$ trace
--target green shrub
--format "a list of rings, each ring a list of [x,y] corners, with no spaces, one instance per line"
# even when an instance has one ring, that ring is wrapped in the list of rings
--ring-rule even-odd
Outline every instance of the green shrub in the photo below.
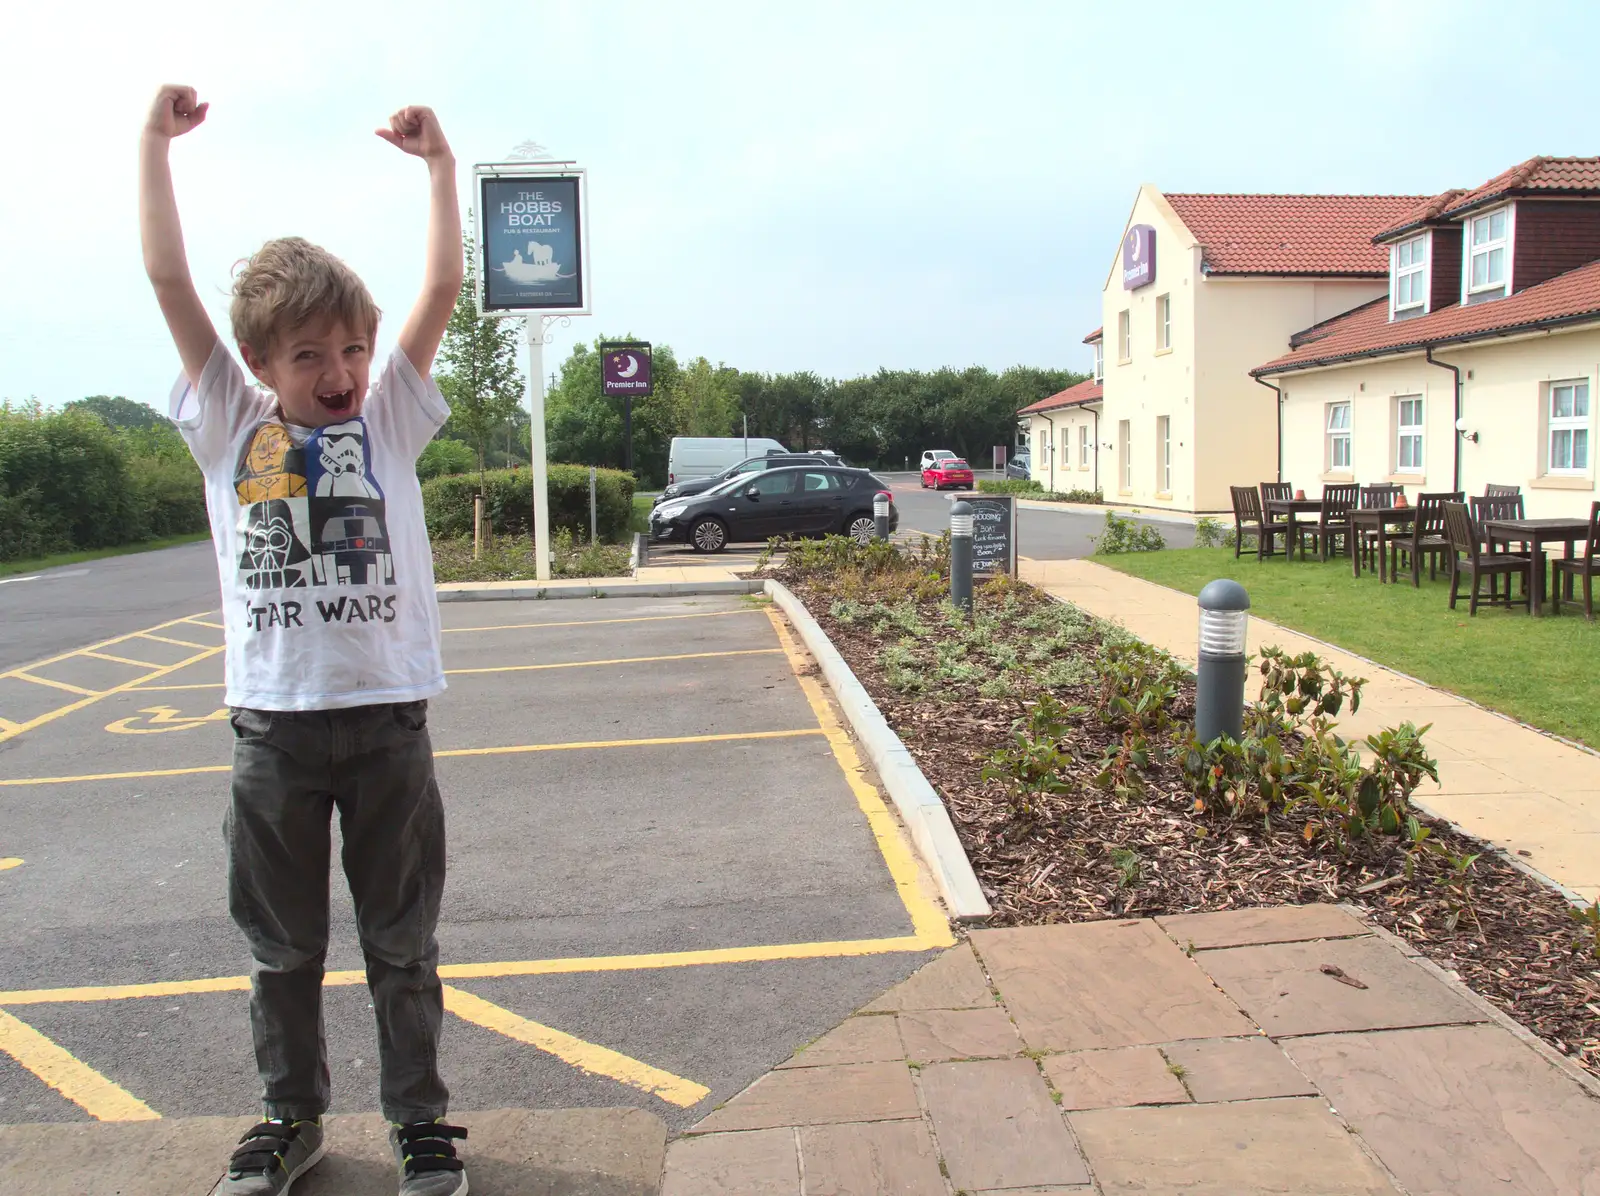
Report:
[[[1195,543],[1196,547],[1214,548],[1218,547],[1227,548],[1234,546],[1236,530],[1226,526],[1219,520],[1209,517],[1200,517],[1195,523]]]
[[[1159,530],[1152,526],[1139,524],[1129,518],[1119,516],[1115,511],[1107,511],[1104,533],[1090,537],[1096,555],[1103,555],[1160,550],[1165,547],[1165,541]]]
[[[1043,492],[1042,483],[1033,480],[1013,479],[998,480],[994,479],[983,479],[978,482],[978,490],[984,493],[1007,494],[1034,494]]]
[[[480,490],[478,473],[434,478],[422,484],[426,523],[431,537],[455,537],[472,535],[474,498]],[[532,520],[532,474],[528,469],[490,471],[483,476],[486,516],[493,531],[500,535],[530,535]],[[574,535],[587,540],[589,529],[589,487],[587,466],[550,465],[548,487],[552,532],[564,528]],[[633,474],[600,468],[597,472],[596,493],[598,533],[602,540],[619,540],[627,534],[632,513]]]
[[[434,439],[424,449],[416,462],[416,472],[419,479],[425,481],[436,477],[471,473],[477,465],[476,455],[471,447],[463,442],[451,439]]]
[[[10,556],[32,555],[36,552],[108,547],[141,538],[138,505],[118,436],[93,414],[80,410],[45,413],[35,404],[18,407],[0,406],[0,498],[6,510],[6,525],[16,518],[20,526],[15,535],[9,527],[0,532],[0,544]]]
[[[207,531],[208,523],[203,476],[192,459],[174,460],[164,457],[138,457],[129,458],[128,467],[137,512],[136,539],[163,538]]]

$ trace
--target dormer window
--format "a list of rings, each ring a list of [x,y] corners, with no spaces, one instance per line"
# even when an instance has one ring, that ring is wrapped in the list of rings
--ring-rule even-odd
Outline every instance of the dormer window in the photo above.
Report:
[[[1428,280],[1427,264],[1429,236],[1424,234],[1399,243],[1392,248],[1391,314],[1397,317],[1422,313],[1427,302]]]
[[[1466,276],[1467,303],[1500,297],[1506,294],[1509,269],[1509,245],[1512,221],[1511,209],[1507,207],[1470,218],[1465,242],[1468,258]]]

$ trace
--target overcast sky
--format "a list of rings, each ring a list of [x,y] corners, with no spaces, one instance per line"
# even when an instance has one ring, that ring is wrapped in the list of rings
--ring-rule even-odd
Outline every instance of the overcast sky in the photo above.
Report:
[[[500,159],[527,137],[588,167],[594,315],[555,335],[546,372],[581,338],[629,333],[746,369],[853,375],[880,367],[1088,365],[1081,337],[1099,323],[1099,293],[1139,184],[1170,190],[1424,193],[1477,184],[1529,155],[1597,153],[1592,89],[1595,5],[1359,1],[1351,4],[910,2],[789,3],[301,2],[161,6],[91,3],[12,5],[0,49],[6,164],[0,193],[0,397],[60,403],[97,392],[161,403],[178,365],[141,271],[136,219],[136,142],[149,99],[161,81],[190,82],[213,106],[205,126],[172,147],[192,270],[220,329],[232,265],[272,235],[303,234],[342,255],[367,281],[386,315],[379,342],[395,334],[420,282],[426,169],[370,132],[405,103],[433,105],[456,152],[464,206],[473,162]]]

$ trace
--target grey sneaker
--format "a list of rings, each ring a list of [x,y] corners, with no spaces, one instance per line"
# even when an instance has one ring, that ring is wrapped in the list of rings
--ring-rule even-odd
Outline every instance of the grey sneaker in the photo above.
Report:
[[[278,1196],[288,1193],[293,1183],[320,1161],[327,1149],[320,1120],[266,1120],[252,1127],[241,1139],[230,1160],[228,1171],[212,1190],[212,1196]]]
[[[390,1124],[389,1136],[399,1172],[399,1196],[467,1196],[469,1186],[463,1163],[456,1155],[452,1140],[468,1138],[466,1128],[448,1125],[441,1120],[407,1124]]]

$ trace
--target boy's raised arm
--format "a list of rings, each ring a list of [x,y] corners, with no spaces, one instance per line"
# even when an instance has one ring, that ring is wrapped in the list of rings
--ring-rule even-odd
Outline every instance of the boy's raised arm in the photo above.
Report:
[[[218,335],[200,300],[188,268],[168,158],[170,140],[190,131],[204,121],[208,105],[199,102],[194,88],[168,84],[160,89],[146,121],[140,145],[140,229],[146,270],[179,353],[185,375],[196,386],[216,344]]]
[[[419,375],[427,375],[457,300],[464,276],[460,218],[455,179],[455,159],[432,109],[412,105],[393,114],[388,128],[376,130],[377,135],[404,151],[419,157],[427,163],[430,177],[430,201],[423,289],[400,333],[397,343]]]

